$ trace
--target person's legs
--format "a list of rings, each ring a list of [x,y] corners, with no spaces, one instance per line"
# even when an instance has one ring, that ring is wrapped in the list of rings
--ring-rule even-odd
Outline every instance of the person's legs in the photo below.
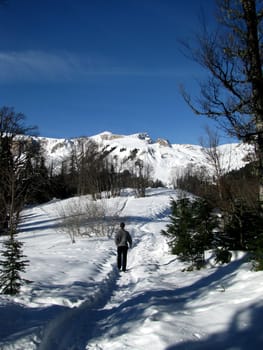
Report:
[[[117,248],[117,264],[119,271],[122,267],[122,271],[126,272],[127,259],[127,255],[128,247],[124,246],[121,246]]]
[[[122,247],[118,247],[117,250],[117,265],[119,270],[121,269],[122,263]]]
[[[122,251],[122,269],[125,273],[126,270],[127,260],[127,255],[128,247],[121,247],[123,248]]]

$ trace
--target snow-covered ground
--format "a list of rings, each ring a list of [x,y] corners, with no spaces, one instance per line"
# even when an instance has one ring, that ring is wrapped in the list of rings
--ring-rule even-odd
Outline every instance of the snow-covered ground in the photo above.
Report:
[[[263,321],[263,272],[252,272],[250,264],[241,253],[234,254],[231,264],[216,267],[211,264],[206,269],[190,272],[183,271],[185,266],[169,253],[166,240],[160,233],[169,221],[170,198],[180,196],[178,192],[165,189],[148,190],[146,198],[135,198],[132,194],[108,200],[106,205],[121,208],[120,219],[125,220],[127,229],[133,237],[134,245],[128,254],[128,271],[120,274],[116,268],[116,250],[112,238],[77,238],[76,243],[72,244],[69,237],[61,232],[57,218],[58,208],[64,201],[56,201],[24,210],[19,238],[24,242],[24,252],[30,261],[30,265],[23,277],[30,281],[23,287],[19,297],[0,296],[0,350],[29,350],[33,349],[48,350],[123,350],[127,349],[138,350],[225,349],[230,350],[263,349],[262,325]]]

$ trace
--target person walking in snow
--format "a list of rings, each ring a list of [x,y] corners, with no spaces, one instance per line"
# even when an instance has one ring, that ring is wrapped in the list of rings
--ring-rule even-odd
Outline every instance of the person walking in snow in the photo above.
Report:
[[[115,237],[115,243],[117,247],[117,265],[119,270],[126,271],[127,260],[127,256],[128,248],[132,248],[132,240],[131,236],[128,231],[125,230],[125,224],[126,223],[122,222],[120,224],[120,228],[116,234]]]

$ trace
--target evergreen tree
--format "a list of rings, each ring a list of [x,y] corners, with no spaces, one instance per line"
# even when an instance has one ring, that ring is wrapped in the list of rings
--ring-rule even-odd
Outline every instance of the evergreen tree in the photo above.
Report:
[[[212,209],[206,201],[201,199],[194,200],[192,201],[186,197],[178,201],[173,200],[171,204],[172,213],[170,217],[171,223],[167,225],[167,231],[162,231],[162,233],[168,237],[172,253],[178,255],[182,261],[190,261],[194,267],[204,263],[204,251],[212,247],[213,237],[213,231],[217,225],[217,219],[212,215]]]
[[[3,260],[0,260],[0,289],[3,294],[15,295],[19,293],[22,283],[22,279],[20,273],[25,271],[26,266],[28,266],[28,260],[25,260],[25,256],[22,253],[22,243],[15,239],[13,234],[9,239],[3,242],[3,250],[2,252]]]

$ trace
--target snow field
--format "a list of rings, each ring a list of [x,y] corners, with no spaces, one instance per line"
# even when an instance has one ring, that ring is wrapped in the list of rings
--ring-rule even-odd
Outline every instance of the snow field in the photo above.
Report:
[[[263,272],[251,272],[250,265],[243,254],[235,254],[230,264],[218,267],[210,267],[199,271],[183,272],[185,265],[169,254],[167,242],[160,232],[169,221],[169,208],[171,196],[175,198],[180,195],[177,191],[163,189],[149,190],[145,198],[135,198],[130,192],[120,198],[108,199],[107,204],[115,213],[117,204],[121,220],[125,220],[127,229],[132,234],[134,245],[128,253],[128,272],[120,273],[116,267],[116,250],[113,240],[105,237],[95,238],[77,238],[76,243],[71,245],[70,238],[59,231],[56,208],[60,202],[53,202],[33,208],[28,208],[24,213],[25,220],[22,224],[19,237],[24,243],[24,253],[30,259],[30,264],[24,277],[30,282],[23,287],[20,295],[13,298],[0,295],[0,350],[7,350],[74,350],[132,350],[231,349],[261,349],[263,342],[261,327],[263,319]]]

